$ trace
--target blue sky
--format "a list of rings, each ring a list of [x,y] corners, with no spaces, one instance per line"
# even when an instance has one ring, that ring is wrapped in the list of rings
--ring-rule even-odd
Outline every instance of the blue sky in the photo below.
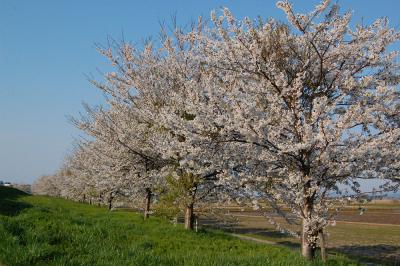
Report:
[[[98,69],[105,71],[109,68],[105,61],[95,50],[95,43],[105,44],[109,35],[120,40],[123,31],[126,40],[137,44],[148,37],[157,35],[160,21],[170,22],[171,16],[176,14],[178,24],[184,26],[199,15],[208,17],[211,10],[227,5],[237,17],[247,16],[253,18],[259,15],[263,17],[274,17],[280,20],[285,20],[283,12],[276,8],[274,0],[218,1],[132,1],[90,0],[84,1],[72,0],[68,1],[36,0],[0,0],[0,180],[30,183],[40,175],[53,173],[60,165],[64,157],[70,149],[73,138],[79,134],[68,121],[66,115],[76,115],[81,109],[82,100],[93,105],[102,101],[102,95],[88,83],[84,74],[96,73]],[[354,21],[367,23],[378,17],[387,16],[396,29],[400,29],[400,1],[394,0],[369,1],[363,0],[340,0],[342,10],[354,10]],[[298,11],[310,10],[318,1],[299,1],[292,1]],[[400,49],[398,44],[393,49]]]

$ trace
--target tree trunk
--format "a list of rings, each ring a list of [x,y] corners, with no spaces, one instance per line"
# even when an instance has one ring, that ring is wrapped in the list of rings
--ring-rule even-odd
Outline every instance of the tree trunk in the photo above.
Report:
[[[304,241],[303,239],[302,244],[302,256],[309,260],[313,260],[315,256],[315,248],[310,242],[309,244],[306,240]]]
[[[150,214],[150,210],[151,198],[152,194],[150,189],[148,188],[146,189],[145,206],[144,215],[144,219],[148,219]]]
[[[306,224],[305,220],[303,217],[302,226],[302,232],[301,239],[302,241],[301,246],[301,250],[302,256],[309,260],[313,260],[315,258],[316,244],[311,241],[308,236],[310,235],[308,227]]]
[[[193,230],[194,228],[194,213],[193,211],[194,207],[193,203],[192,203],[187,206],[186,205],[185,216],[185,229],[189,230]]]
[[[108,202],[108,210],[111,210],[112,209],[112,205],[113,197],[110,195]]]
[[[98,205],[99,206],[101,206],[101,204],[103,200],[103,195],[101,194],[99,194]]]
[[[323,229],[320,229],[319,233],[320,245],[321,254],[321,258],[324,264],[326,263],[326,250],[325,246],[326,246],[325,242],[325,238],[324,234]]]

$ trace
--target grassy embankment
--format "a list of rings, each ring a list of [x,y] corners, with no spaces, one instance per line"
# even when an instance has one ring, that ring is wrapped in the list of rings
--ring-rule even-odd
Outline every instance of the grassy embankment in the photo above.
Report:
[[[142,217],[136,213],[124,211],[109,212],[103,208],[77,203],[62,199],[27,195],[15,189],[0,187],[0,264],[21,266],[26,265],[321,265],[318,261],[311,264],[301,258],[298,253],[286,248],[253,243],[242,241],[219,231],[207,230],[197,233],[185,231],[180,225],[174,226],[167,221],[153,217],[147,221],[143,221]],[[328,265],[348,265],[352,262],[343,257],[331,257]]]

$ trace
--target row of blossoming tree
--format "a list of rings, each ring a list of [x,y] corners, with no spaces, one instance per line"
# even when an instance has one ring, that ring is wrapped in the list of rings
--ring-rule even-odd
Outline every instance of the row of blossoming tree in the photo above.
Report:
[[[44,177],[36,185],[36,191],[89,201],[98,196],[111,206],[113,199],[121,195],[139,198],[145,201],[145,218],[149,215],[152,198],[161,198],[162,193],[171,193],[174,203],[184,211],[186,229],[193,229],[194,207],[201,203],[234,199],[240,202],[249,202],[265,214],[272,214],[269,220],[279,226],[273,219],[278,213],[290,223],[299,223],[301,231],[296,233],[302,240],[302,255],[313,259],[321,231],[333,220],[340,206],[352,198],[356,199],[366,195],[359,188],[363,179],[382,179],[378,191],[396,190],[400,167],[400,133],[399,66],[396,62],[397,53],[387,48],[400,39],[400,34],[388,26],[387,19],[379,19],[370,25],[358,25],[353,29],[349,26],[351,15],[347,13],[341,14],[338,6],[324,1],[308,14],[297,14],[289,2],[283,1],[276,5],[287,14],[288,24],[267,20],[235,19],[228,9],[223,9],[221,15],[211,13],[211,23],[200,20],[186,32],[178,28],[171,33],[161,32],[159,42],[146,44],[141,49],[124,42],[111,44],[98,50],[113,64],[114,72],[106,73],[102,82],[92,81],[106,96],[105,105],[98,107],[85,106],[85,115],[73,120],[74,124],[89,136],[89,140],[80,142],[59,173],[54,177]]]

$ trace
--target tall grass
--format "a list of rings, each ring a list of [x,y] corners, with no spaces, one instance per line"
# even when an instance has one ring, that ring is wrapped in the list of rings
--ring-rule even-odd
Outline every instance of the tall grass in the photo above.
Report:
[[[185,231],[181,226],[174,226],[167,221],[153,217],[145,222],[139,214],[125,211],[109,212],[102,208],[55,198],[36,196],[30,196],[9,188],[0,188],[0,262],[5,265],[157,265],[292,265],[320,265],[319,261],[310,263],[306,261],[296,252],[285,248],[245,242],[237,239],[219,231],[205,230],[197,233]],[[350,265],[350,261],[341,257],[330,260],[329,265]]]

